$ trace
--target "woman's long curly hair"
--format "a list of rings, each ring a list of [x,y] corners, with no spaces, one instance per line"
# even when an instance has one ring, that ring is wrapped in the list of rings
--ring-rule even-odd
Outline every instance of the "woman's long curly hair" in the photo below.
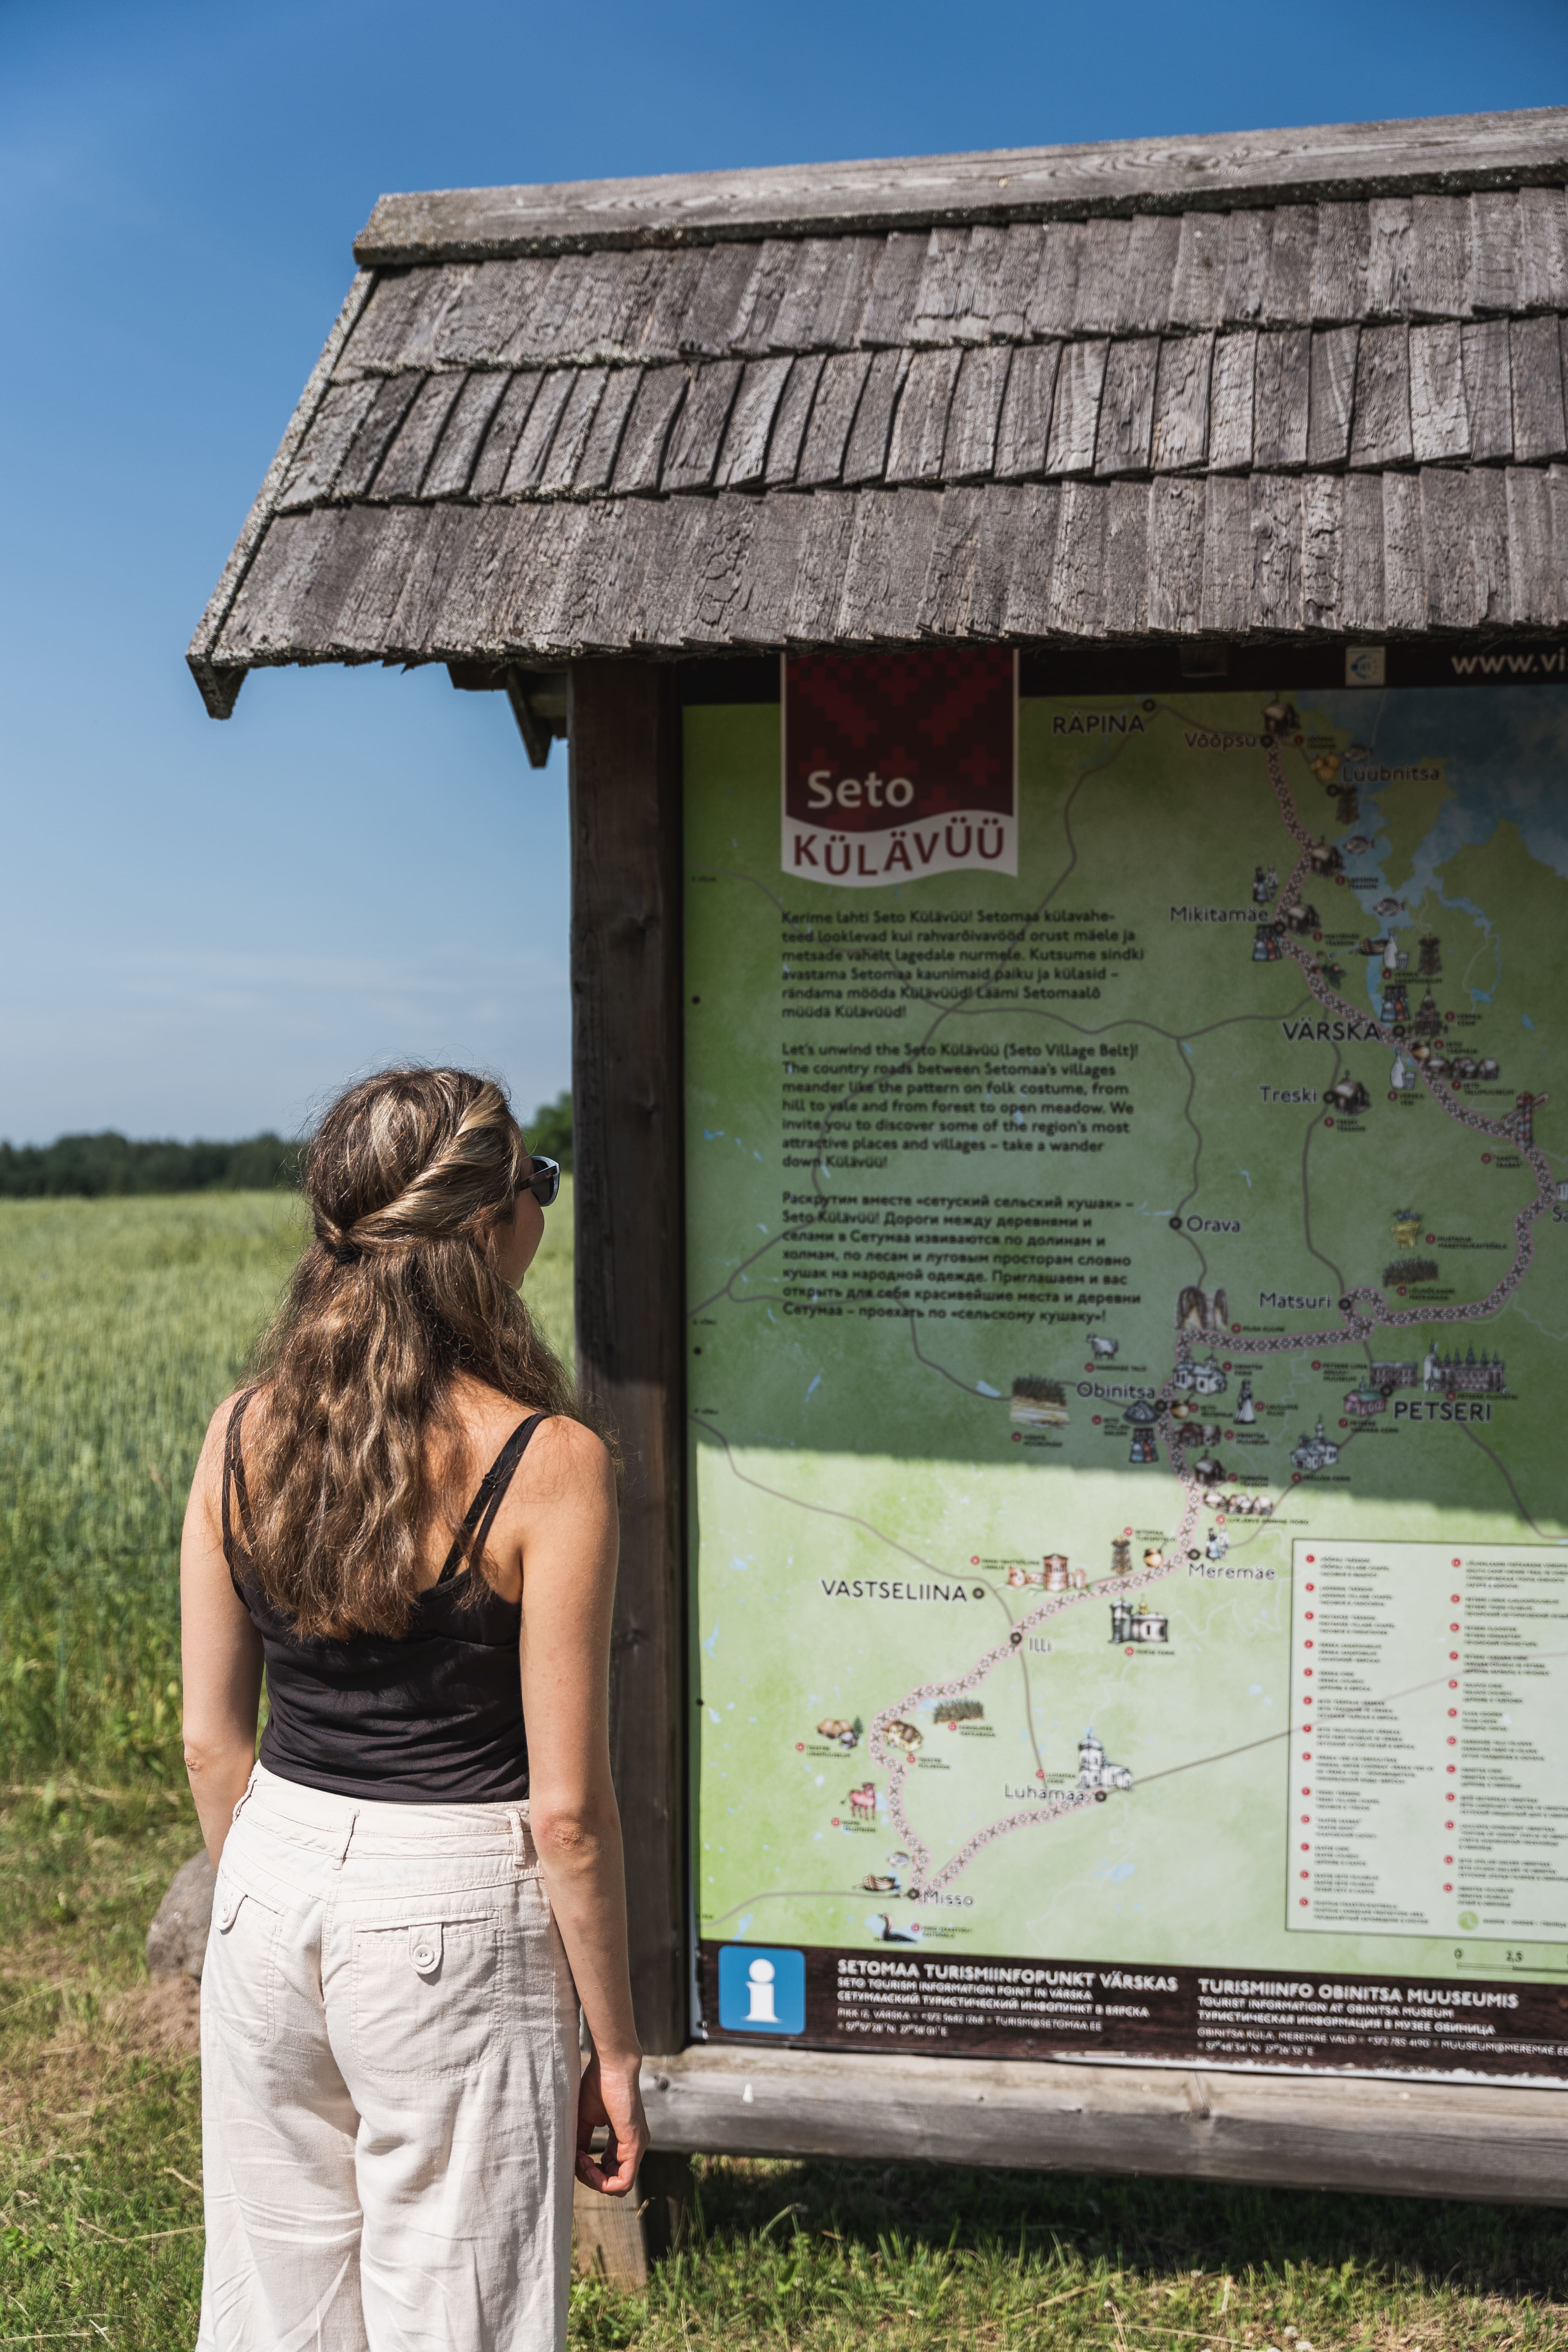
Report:
[[[530,1155],[503,1091],[493,1081],[447,1067],[386,1070],[344,1091],[326,1111],[306,1152],[301,1180],[315,1226],[278,1318],[257,1347],[250,1373],[262,1391],[247,1444],[253,1571],[267,1596],[305,1639],[405,1633],[416,1605],[423,1549],[433,1525],[457,1532],[468,1496],[449,1491],[437,1465],[461,1459],[453,1386],[466,1373],[525,1407],[553,1413],[573,1411],[572,1385],[516,1293],[498,1275],[488,1245],[530,1173]]]

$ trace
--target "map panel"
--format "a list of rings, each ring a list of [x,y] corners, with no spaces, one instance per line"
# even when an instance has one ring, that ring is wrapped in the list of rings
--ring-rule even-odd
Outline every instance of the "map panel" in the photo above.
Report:
[[[1568,688],[1488,687],[1026,698],[1017,708],[1016,874],[976,866],[847,887],[792,862],[777,705],[696,707],[686,713],[687,1053],[695,1886],[705,2032],[869,2048],[1568,2076],[1567,1472],[1552,1378],[1568,1326]]]

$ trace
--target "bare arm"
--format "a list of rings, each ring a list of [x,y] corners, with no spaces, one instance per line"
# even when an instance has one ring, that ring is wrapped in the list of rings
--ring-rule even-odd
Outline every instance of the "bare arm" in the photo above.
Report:
[[[579,2100],[577,2177],[594,2189],[622,2195],[631,2187],[648,2137],[638,2087],[641,2059],[630,1996],[621,1831],[610,1771],[608,1736],[608,1659],[618,1539],[613,1475],[605,1446],[579,1424],[557,1418],[537,1433],[515,1528],[523,1562],[521,1670],[530,1758],[531,1825],[546,1885],[595,2048]],[[593,2129],[606,2125],[610,2139],[601,2161],[587,2153]]]
[[[253,1767],[263,1662],[260,1638],[233,1586],[221,1545],[221,1488],[224,1437],[232,1402],[227,1400],[212,1420],[198,1464],[184,1524],[181,1557],[181,1591],[184,1759],[206,1850],[216,1867],[237,1804]]]

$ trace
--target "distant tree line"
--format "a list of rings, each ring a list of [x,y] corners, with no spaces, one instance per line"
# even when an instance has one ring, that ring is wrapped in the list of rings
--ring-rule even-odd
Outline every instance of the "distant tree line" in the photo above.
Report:
[[[267,1190],[296,1181],[303,1146],[269,1131],[237,1142],[134,1140],[110,1129],[100,1133],[63,1135],[47,1146],[16,1146],[0,1142],[0,1198],[102,1197],[208,1191]],[[531,1148],[572,1169],[572,1103],[567,1091],[523,1124]]]
[[[0,1146],[0,1198],[100,1197],[217,1190],[268,1189],[294,1181],[301,1148],[268,1132],[238,1142],[133,1140],[110,1129],[98,1134],[67,1134],[47,1146]]]
[[[531,1119],[523,1122],[524,1136],[531,1149],[541,1155],[556,1160],[565,1171],[573,1170],[573,1114],[572,1097],[569,1090],[562,1093],[553,1103],[541,1106]]]

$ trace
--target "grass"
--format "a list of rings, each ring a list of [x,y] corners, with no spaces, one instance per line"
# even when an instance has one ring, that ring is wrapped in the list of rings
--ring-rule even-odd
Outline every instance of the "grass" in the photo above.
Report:
[[[0,1783],[26,1783],[63,1776],[105,1785],[180,1785],[177,1579],[179,1528],[197,1450],[212,1409],[233,1384],[285,1281],[307,1231],[301,1206],[287,1193],[211,1193],[110,1201],[0,1202]],[[571,1352],[570,1179],[525,1291],[550,1339]]]
[[[178,1768],[174,1567],[183,1495],[202,1429],[274,1300],[301,1233],[297,1210],[272,1195],[213,1195],[156,1200],[0,1203],[0,2345],[64,2340],[163,2352],[194,2340],[200,2278],[199,2095],[189,1999],[145,1981],[142,1939],[163,1885],[197,1841]],[[636,2296],[585,2280],[574,2286],[574,2352],[915,2352],[951,2343],[983,2352],[1460,2352],[1568,2346],[1568,2215],[1521,2209],[901,2166],[765,2163],[703,2158],[686,2239]],[[558,1213],[528,1292],[555,1343],[570,1346],[570,1225]]]

